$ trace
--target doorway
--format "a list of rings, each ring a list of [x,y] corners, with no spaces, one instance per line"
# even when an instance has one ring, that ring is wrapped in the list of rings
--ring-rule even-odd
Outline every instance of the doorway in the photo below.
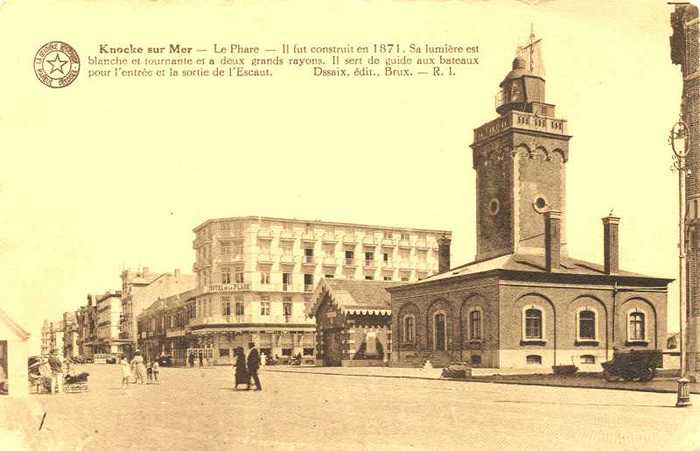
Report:
[[[324,366],[341,366],[342,354],[342,329],[327,329],[323,331],[323,362]]]

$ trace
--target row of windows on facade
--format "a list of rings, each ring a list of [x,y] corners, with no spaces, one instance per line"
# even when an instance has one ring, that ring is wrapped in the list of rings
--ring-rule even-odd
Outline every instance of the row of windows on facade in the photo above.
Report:
[[[246,280],[244,271],[233,271],[226,269],[221,270],[221,284],[244,284]],[[292,273],[284,272],[282,275],[283,290],[285,291],[293,286],[292,279]],[[313,274],[304,274],[304,287],[306,291],[312,291],[314,283],[314,278]],[[268,271],[260,271],[260,284],[265,285],[271,284],[271,273]],[[205,286],[210,284],[212,280],[210,271],[202,271],[200,276],[201,284]],[[364,274],[364,280],[374,280],[374,276],[370,274]],[[382,280],[389,281],[394,280],[391,275],[384,275]],[[409,276],[405,273],[399,278],[403,281],[409,281]],[[329,279],[334,278],[334,274],[325,274],[324,277]]]
[[[150,330],[156,330],[159,323],[161,328],[165,328],[167,323],[169,328],[183,327],[191,318],[212,316],[215,312],[215,302],[211,299],[202,299],[193,304],[188,305],[184,312],[166,315],[162,315],[159,320],[154,317],[150,319]],[[245,303],[241,300],[237,301],[233,301],[228,297],[222,297],[220,303],[222,316],[245,316]],[[266,297],[262,297],[260,303],[260,316],[271,316],[271,302]],[[293,315],[293,302],[288,297],[283,303],[283,316],[290,317]],[[310,301],[304,301],[304,310],[307,311],[310,305]]]
[[[309,224],[304,225],[304,234],[325,235],[333,235],[346,233],[353,236],[356,232],[352,229],[347,230],[330,226],[323,228],[315,228]],[[228,234],[228,233],[241,234],[244,228],[244,224],[239,222],[218,222],[218,228],[220,232]],[[393,239],[396,235],[402,240],[409,240],[411,235],[407,232],[396,232],[389,230],[382,230],[381,233],[383,239]],[[195,234],[199,238],[212,238],[214,227],[210,226],[201,229]],[[294,229],[294,224],[282,222],[281,227],[286,232],[292,232]],[[262,223],[259,231],[269,231],[272,223]],[[428,233],[417,233],[418,239],[425,239]],[[370,234],[374,235],[374,232],[365,232],[365,234]]]
[[[221,256],[234,256],[238,258],[242,257],[243,253],[243,248],[239,245],[234,246],[229,243],[221,243]],[[198,250],[198,260],[208,260],[211,256],[211,250],[209,246],[204,246]],[[313,248],[309,247],[305,247],[303,257],[304,263],[313,263],[315,252]],[[355,264],[355,251],[351,249],[344,249],[344,260],[345,264]],[[365,265],[373,265],[375,261],[375,252],[368,251],[364,253]],[[427,250],[416,249],[416,257],[419,262],[427,262]],[[291,246],[282,246],[281,248],[283,257],[293,257],[293,251]],[[399,255],[400,261],[411,261],[410,252],[401,249]],[[382,252],[382,260],[385,265],[391,264],[392,258],[392,253],[388,252]],[[323,254],[326,257],[335,257],[335,247],[324,247]],[[268,255],[272,252],[269,246],[259,246],[258,252],[263,255]]]
[[[540,340],[544,339],[543,314],[541,309],[531,308],[525,310],[523,317],[523,340]],[[577,313],[577,339],[582,340],[596,341],[597,337],[597,325],[596,312],[591,310],[582,310]],[[627,318],[627,341],[646,341],[646,318],[645,313],[638,311],[631,311]],[[474,341],[483,340],[483,312],[479,309],[473,309],[468,313],[467,338]],[[409,344],[415,343],[415,332],[416,324],[414,315],[408,314],[403,317],[402,324],[402,342]],[[446,332],[446,314],[439,312],[434,315],[433,326],[435,330],[433,332],[437,342]]]

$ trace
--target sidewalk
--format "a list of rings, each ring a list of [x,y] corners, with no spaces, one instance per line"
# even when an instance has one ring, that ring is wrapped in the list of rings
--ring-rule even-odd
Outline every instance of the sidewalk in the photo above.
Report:
[[[557,376],[550,374],[518,374],[473,376],[466,379],[441,379],[442,369],[438,368],[425,369],[421,368],[367,367],[309,367],[265,366],[264,371],[314,374],[355,377],[371,377],[463,381],[470,382],[563,387],[599,389],[622,390],[663,393],[677,393],[677,384],[675,378],[657,378],[649,382],[608,382],[599,375],[585,374],[570,376]],[[700,383],[692,383],[689,387],[692,394],[700,394]]]

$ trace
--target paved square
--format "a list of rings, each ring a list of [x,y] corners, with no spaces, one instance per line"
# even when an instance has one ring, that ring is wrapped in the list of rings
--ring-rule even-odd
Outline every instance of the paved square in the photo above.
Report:
[[[676,395],[669,394],[421,380],[268,372],[261,373],[264,392],[232,391],[232,369],[224,367],[202,369],[162,368],[160,385],[130,385],[126,390],[120,388],[120,371],[117,365],[88,365],[84,368],[91,373],[88,393],[31,396],[23,400],[0,398],[0,449],[208,449],[448,449],[697,449],[700,445],[700,398],[694,397],[695,406],[685,409],[672,408]],[[42,430],[38,430],[44,412],[46,417]]]

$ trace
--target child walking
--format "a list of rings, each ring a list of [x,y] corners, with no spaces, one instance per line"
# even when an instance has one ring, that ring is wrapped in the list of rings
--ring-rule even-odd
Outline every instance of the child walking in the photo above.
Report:
[[[158,379],[159,373],[159,365],[158,360],[155,360],[152,365],[152,371],[153,379],[155,383],[159,383]]]
[[[149,384],[153,382],[152,365],[152,362],[149,360],[147,363],[147,383],[149,383]]]
[[[131,370],[130,365],[126,357],[122,358],[120,363],[121,367],[122,377],[122,388],[127,388],[128,385],[131,377]]]

